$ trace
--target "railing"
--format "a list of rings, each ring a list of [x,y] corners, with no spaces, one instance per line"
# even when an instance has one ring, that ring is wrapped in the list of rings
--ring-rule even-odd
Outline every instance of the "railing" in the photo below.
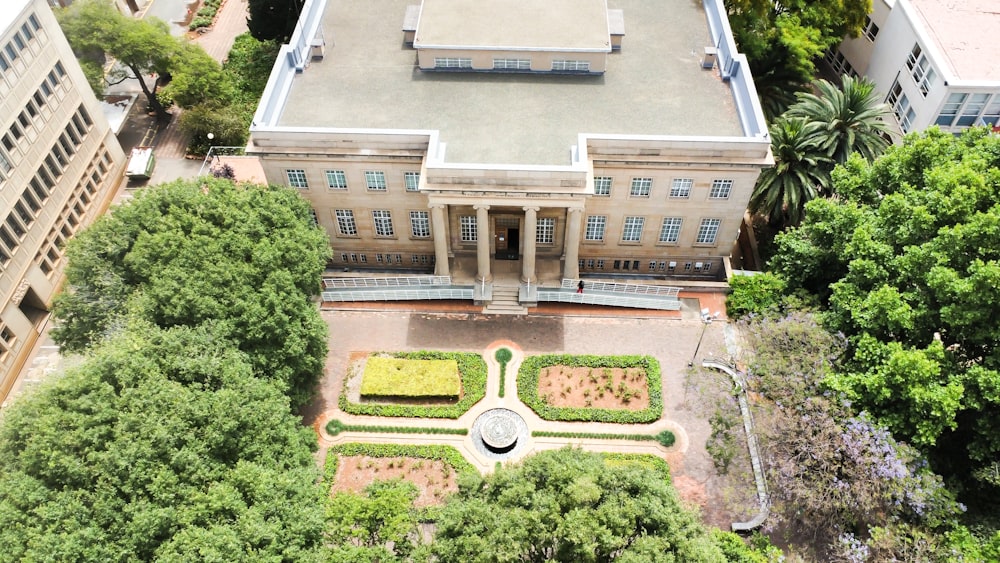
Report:
[[[469,286],[453,286],[422,289],[366,289],[326,291],[320,293],[324,302],[351,302],[374,301],[395,301],[448,299],[461,300],[473,300],[473,288]]]
[[[539,287],[537,291],[537,301],[542,302],[559,302],[624,307],[664,310],[678,310],[682,307],[679,299],[667,296],[655,295],[643,296],[639,294],[631,294],[593,291],[588,289],[583,293],[576,293],[574,284],[572,290],[561,288],[549,288]]]
[[[365,278],[323,278],[323,284],[326,289],[345,288],[370,288],[444,286],[451,286],[451,276],[395,276],[391,277]]]
[[[216,146],[214,145],[209,147],[209,149],[198,172],[198,176],[201,176],[204,172],[206,166],[211,162],[214,164],[215,160],[220,156],[241,156],[245,155],[246,146]]]
[[[584,282],[586,290],[639,295],[651,295],[667,297],[678,298],[680,288],[676,287],[649,285],[606,282]],[[571,289],[575,291],[577,288],[578,280],[572,279],[562,279],[561,289]]]

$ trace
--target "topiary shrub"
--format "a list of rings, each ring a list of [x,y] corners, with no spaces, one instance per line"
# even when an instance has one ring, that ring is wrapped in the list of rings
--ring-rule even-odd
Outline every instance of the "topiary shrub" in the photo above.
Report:
[[[502,399],[505,395],[505,375],[507,363],[512,359],[513,354],[509,348],[502,347],[495,351],[495,359],[499,362],[500,378],[500,386],[498,396]]]

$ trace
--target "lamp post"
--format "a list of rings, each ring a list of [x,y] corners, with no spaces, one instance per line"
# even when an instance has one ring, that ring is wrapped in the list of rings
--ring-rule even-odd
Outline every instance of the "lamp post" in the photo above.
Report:
[[[212,157],[213,148],[212,143],[215,137],[214,133],[210,132],[205,135],[209,143],[209,147],[205,158],[201,167],[199,171],[198,176],[202,175],[207,164],[208,164]]]
[[[693,354],[688,364],[688,367],[693,367],[697,355],[700,349],[707,328],[712,322],[714,320],[719,317],[720,313],[718,311],[714,314],[709,314],[709,309],[706,308],[701,310],[700,316],[703,326],[699,339]]]

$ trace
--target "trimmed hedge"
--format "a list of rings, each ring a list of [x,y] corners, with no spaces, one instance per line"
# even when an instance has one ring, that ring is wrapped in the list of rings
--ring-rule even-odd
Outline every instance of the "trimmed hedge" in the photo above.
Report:
[[[505,395],[505,374],[507,365],[513,356],[511,350],[505,347],[502,347],[495,351],[495,359],[499,362],[500,378],[500,386],[498,396],[502,399]]]
[[[610,466],[621,466],[636,465],[646,467],[654,470],[661,474],[669,482],[672,480],[669,466],[665,460],[657,456],[648,454],[608,453],[602,453],[606,464]]]
[[[468,435],[468,429],[462,428],[428,428],[397,426],[363,425],[353,425],[341,423],[339,420],[333,419],[327,423],[326,428],[327,433],[334,437],[344,431],[375,433],[423,434],[442,435],[442,434],[455,435]]]
[[[576,355],[540,355],[526,357],[521,365],[517,378],[518,395],[520,399],[544,420],[559,421],[587,421],[630,424],[654,422],[662,416],[663,406],[660,367],[658,361],[650,356],[627,355],[616,356]],[[635,411],[624,409],[606,409],[587,407],[557,407],[544,403],[538,392],[540,370],[555,365],[572,367],[609,368],[639,368],[645,371],[648,387],[649,406],[643,410]]]
[[[487,373],[487,366],[481,355],[473,353],[458,352],[419,351],[421,352],[401,352],[389,354],[394,358],[413,359],[456,360],[465,396],[454,405],[416,405],[357,403],[350,402],[347,396],[346,386],[342,391],[338,403],[340,409],[348,414],[394,417],[439,418],[457,419],[485,396]]]
[[[476,468],[462,456],[460,452],[452,446],[442,445],[412,445],[390,444],[349,443],[329,447],[327,452],[324,470],[324,479],[327,488],[332,487],[339,461],[339,456],[365,456],[381,458],[396,457],[406,457],[441,461],[448,465],[459,474],[471,474],[478,475]]]
[[[461,392],[461,380],[459,376],[457,362],[453,360],[424,360],[378,357],[369,357],[362,376],[361,397],[390,399],[391,398],[425,398],[457,401]]]
[[[596,439],[619,440],[648,441],[656,441],[665,447],[670,447],[675,443],[676,439],[675,435],[669,430],[665,430],[657,434],[641,434],[577,432],[534,431],[530,434],[534,437],[551,437],[575,439]]]
[[[211,26],[218,11],[221,8],[222,0],[204,0],[202,6],[198,11],[188,27],[189,31],[194,31],[198,29]]]

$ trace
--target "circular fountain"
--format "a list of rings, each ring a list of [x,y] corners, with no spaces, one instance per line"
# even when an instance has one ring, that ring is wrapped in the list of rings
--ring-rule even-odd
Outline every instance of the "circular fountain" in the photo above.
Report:
[[[523,418],[512,410],[501,408],[487,410],[477,418],[472,427],[470,435],[477,450],[491,459],[502,460],[510,458],[520,451],[526,443],[529,435],[527,426]]]

